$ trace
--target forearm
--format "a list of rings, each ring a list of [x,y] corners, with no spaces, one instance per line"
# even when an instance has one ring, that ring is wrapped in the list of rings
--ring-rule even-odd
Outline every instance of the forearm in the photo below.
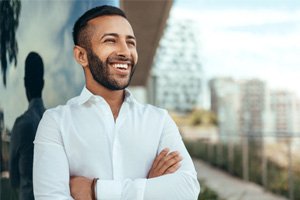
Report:
[[[196,200],[198,197],[200,190],[200,186],[198,182],[195,174],[188,173],[184,172],[179,172],[177,173],[171,174],[151,179],[148,179],[146,185],[144,195],[144,200],[153,200],[151,199],[160,200],[170,199],[175,200]]]
[[[150,179],[137,179],[133,180],[129,179],[123,180],[102,180],[98,181],[96,188],[97,192],[97,200],[111,199],[122,200],[126,199],[135,200],[164,200],[168,199],[177,200],[196,200],[200,191],[200,187],[195,174],[188,173],[184,172],[181,172]]]
[[[99,180],[97,183],[96,188],[96,192],[97,200],[105,200],[109,199],[118,200],[141,200],[143,199],[146,182],[147,179],[136,179],[134,180],[130,179],[127,179],[123,180]]]

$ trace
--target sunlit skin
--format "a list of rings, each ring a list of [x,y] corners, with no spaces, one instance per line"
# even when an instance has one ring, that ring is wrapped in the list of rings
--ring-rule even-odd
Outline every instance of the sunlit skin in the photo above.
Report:
[[[130,25],[126,19],[122,17],[118,16],[106,16],[104,17],[96,18],[90,21],[89,24],[94,27],[95,27],[93,36],[91,40],[91,44],[93,52],[103,61],[108,61],[109,72],[109,78],[117,81],[119,85],[127,85],[129,80],[129,76],[133,66],[137,61],[136,40],[132,29]],[[126,64],[130,67],[126,70],[118,70],[111,66],[114,64]],[[118,59],[118,57],[125,58],[123,59]]]
[[[125,18],[118,16],[102,16],[92,19],[88,23],[94,33],[91,36],[91,49],[94,53],[103,63],[108,62],[106,66],[108,71],[108,78],[114,82],[119,86],[127,86],[133,67],[137,62],[138,57],[136,47],[136,40],[131,26]],[[124,99],[124,89],[112,90],[98,83],[93,77],[89,60],[87,55],[88,51],[82,47],[78,46],[74,46],[74,56],[78,63],[83,67],[85,75],[87,89],[93,93],[93,94],[102,96],[110,106],[114,117],[116,119]],[[153,178],[176,172],[179,169],[182,158],[179,152],[170,152],[170,150],[166,148],[157,155],[149,171],[147,178]],[[77,200],[92,200],[92,180],[88,178],[80,176],[70,177],[70,191],[73,198]],[[127,70],[121,69],[116,69],[113,64],[127,64],[128,66]]]
[[[131,59],[135,65],[138,59],[138,56],[136,48],[136,40],[131,26],[127,20],[120,16],[103,16],[92,19],[87,24],[91,26],[92,32],[90,43],[91,45],[91,49],[103,63],[109,59],[107,58],[113,58],[119,56]],[[74,55],[78,63],[81,64],[85,72],[86,86],[93,94],[102,96],[110,106],[115,118],[118,116],[118,113],[122,104],[124,95],[124,90],[117,90],[113,91],[107,88],[95,81],[91,73],[87,55],[87,51],[83,47],[75,46],[74,49]],[[120,85],[124,85],[128,83],[133,65],[127,61],[113,60],[107,64],[108,66],[109,78],[115,80]],[[115,69],[112,65],[115,64],[130,64],[127,70],[122,70]]]

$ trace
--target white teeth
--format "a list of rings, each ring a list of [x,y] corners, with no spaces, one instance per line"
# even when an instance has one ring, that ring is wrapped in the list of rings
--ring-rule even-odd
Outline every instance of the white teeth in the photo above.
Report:
[[[116,68],[123,69],[127,69],[128,68],[128,64],[113,64],[113,67]]]

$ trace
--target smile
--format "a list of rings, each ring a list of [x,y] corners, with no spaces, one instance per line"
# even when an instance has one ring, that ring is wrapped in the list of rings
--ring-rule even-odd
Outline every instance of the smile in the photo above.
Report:
[[[113,67],[117,69],[125,70],[128,69],[129,65],[128,67],[128,64],[112,64],[112,68]]]

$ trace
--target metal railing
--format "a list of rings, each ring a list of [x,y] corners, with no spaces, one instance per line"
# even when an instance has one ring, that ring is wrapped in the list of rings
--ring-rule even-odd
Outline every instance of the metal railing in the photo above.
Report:
[[[300,139],[299,134],[248,132],[244,132],[247,134],[234,135],[236,134],[220,134],[218,141],[212,141],[206,138],[205,140],[201,139],[194,141],[186,141],[186,145],[192,156],[202,159],[226,171],[247,181],[252,181],[262,185],[265,189],[277,194],[285,196],[291,200],[295,200],[300,199]]]

